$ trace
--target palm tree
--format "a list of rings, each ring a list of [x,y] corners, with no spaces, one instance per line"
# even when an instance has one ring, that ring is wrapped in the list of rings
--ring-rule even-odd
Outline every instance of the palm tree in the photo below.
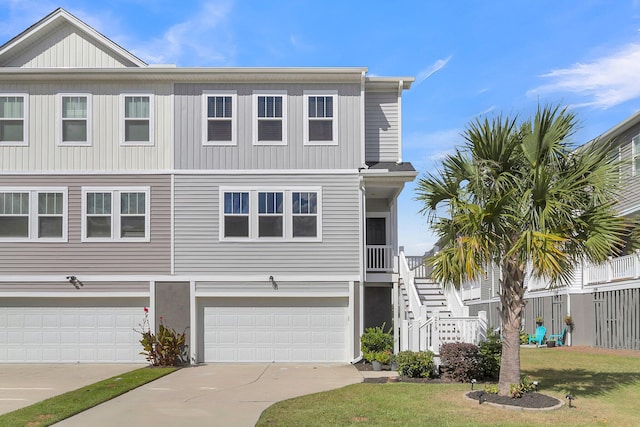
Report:
[[[433,268],[433,278],[447,285],[459,286],[462,281],[473,279],[493,263],[500,268],[502,277],[500,294],[503,343],[499,382],[499,394],[507,395],[511,384],[520,383],[520,355],[519,336],[524,305],[525,279],[528,273],[535,278],[544,278],[552,287],[569,283],[574,266],[583,261],[601,262],[621,249],[627,228],[625,220],[614,211],[614,199],[619,182],[619,163],[611,157],[609,143],[590,143],[575,151],[569,141],[576,128],[576,116],[562,107],[538,107],[534,118],[519,124],[516,119],[499,117],[472,121],[464,132],[465,144],[445,159],[437,173],[428,173],[419,180],[416,191],[418,200],[423,202],[422,213],[427,215],[439,239],[440,251],[428,261]]]

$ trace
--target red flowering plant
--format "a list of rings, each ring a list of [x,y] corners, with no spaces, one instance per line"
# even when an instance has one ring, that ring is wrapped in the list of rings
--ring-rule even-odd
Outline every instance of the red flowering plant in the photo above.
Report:
[[[185,332],[177,333],[174,328],[165,327],[163,318],[161,315],[157,333],[151,331],[149,319],[149,309],[145,306],[143,321],[138,325],[140,329],[133,329],[142,335],[140,342],[143,347],[143,351],[139,353],[144,355],[147,361],[154,366],[173,366],[182,364],[187,362],[186,351],[186,347]]]

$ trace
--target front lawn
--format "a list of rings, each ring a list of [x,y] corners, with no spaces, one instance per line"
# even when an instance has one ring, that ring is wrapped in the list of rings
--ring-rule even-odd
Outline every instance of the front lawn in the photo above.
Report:
[[[32,405],[0,416],[0,426],[23,427],[21,426],[38,427],[48,426],[116,397],[149,382],[153,381],[176,370],[176,368],[155,368],[145,367],[110,378],[91,385],[50,398]]]
[[[257,426],[273,426],[378,425],[499,426],[515,425],[522,426],[552,425],[556,426],[601,425],[629,426],[637,424],[640,411],[640,354],[636,352],[608,352],[595,349],[562,347],[564,348],[521,348],[522,373],[540,382],[540,392],[559,398],[566,402],[565,396],[570,393],[576,397],[571,408],[566,405],[555,411],[529,411],[500,409],[464,399],[463,394],[471,389],[469,384],[415,384],[411,383],[357,384],[333,391],[300,397],[275,404],[263,413]]]

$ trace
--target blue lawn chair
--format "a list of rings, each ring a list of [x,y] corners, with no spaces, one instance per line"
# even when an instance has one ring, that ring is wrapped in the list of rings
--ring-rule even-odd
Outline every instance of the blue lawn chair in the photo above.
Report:
[[[560,334],[553,334],[549,335],[548,340],[555,340],[557,346],[562,346],[564,345],[567,331],[565,326]]]
[[[538,346],[542,345],[544,341],[546,333],[546,327],[542,326],[538,326],[534,335],[529,335],[528,344],[534,343]]]

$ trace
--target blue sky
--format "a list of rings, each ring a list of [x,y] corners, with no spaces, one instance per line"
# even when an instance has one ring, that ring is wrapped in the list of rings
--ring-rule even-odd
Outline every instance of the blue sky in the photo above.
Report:
[[[0,0],[0,44],[5,42],[58,7],[64,8],[149,63],[172,63],[181,66],[367,66],[371,76],[415,76],[416,82],[403,98],[404,160],[412,163],[420,173],[434,169],[441,157],[461,143],[460,134],[470,120],[500,113],[530,115],[539,103],[567,104],[578,116],[581,126],[574,138],[577,144],[596,137],[640,109],[640,0],[527,1],[479,0],[453,1],[398,0],[394,1],[266,1],[144,0],[58,0]],[[425,252],[435,241],[414,197],[413,185],[407,185],[400,198],[400,242],[411,255]]]

